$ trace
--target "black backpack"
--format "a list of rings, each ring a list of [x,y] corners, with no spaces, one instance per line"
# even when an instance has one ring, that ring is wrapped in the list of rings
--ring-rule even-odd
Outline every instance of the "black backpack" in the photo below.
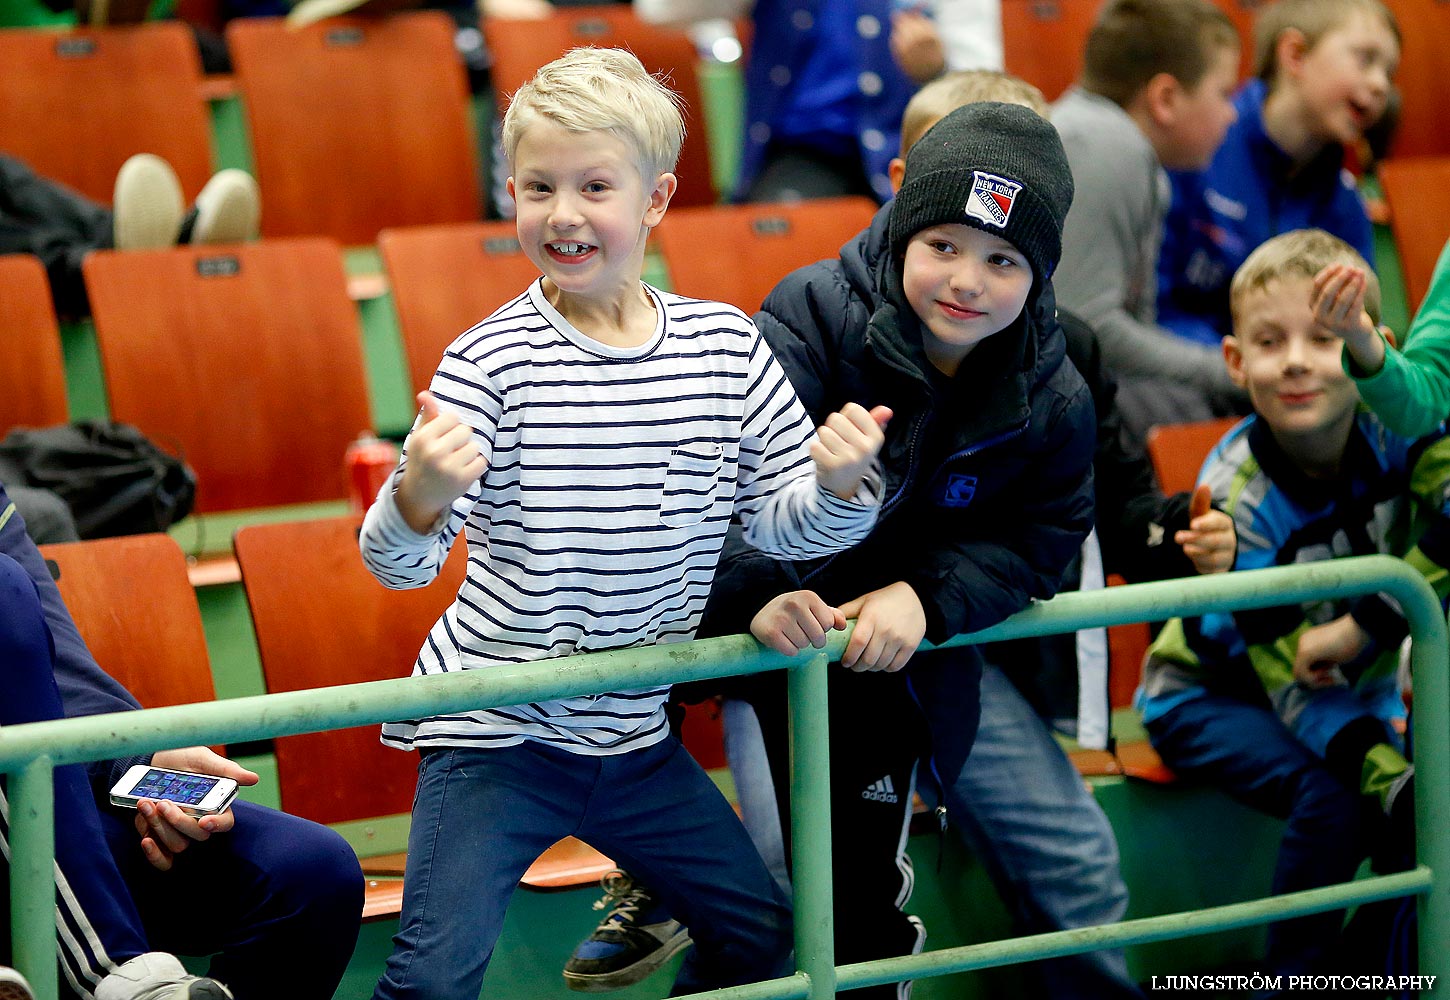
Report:
[[[102,421],[85,421],[42,428],[15,428],[0,443],[0,481],[53,491],[68,504],[82,539],[163,531],[191,513],[196,489],[196,475],[182,459],[164,451],[132,425]]]

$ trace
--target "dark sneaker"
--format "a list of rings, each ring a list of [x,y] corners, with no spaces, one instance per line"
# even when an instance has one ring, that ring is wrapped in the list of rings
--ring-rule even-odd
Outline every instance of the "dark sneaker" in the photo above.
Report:
[[[0,1000],[35,1000],[35,996],[28,983],[20,973],[10,967],[0,966]]]
[[[595,909],[611,909],[590,936],[579,944],[564,967],[563,977],[569,989],[585,992],[604,992],[619,989],[641,981],[691,943],[687,929],[670,917],[644,886],[637,885],[625,872],[613,871],[600,880],[606,895],[594,904]]]
[[[226,987],[212,979],[190,975],[173,955],[160,952],[144,953],[124,963],[103,979],[95,991],[95,1000],[233,1000],[233,995]]]

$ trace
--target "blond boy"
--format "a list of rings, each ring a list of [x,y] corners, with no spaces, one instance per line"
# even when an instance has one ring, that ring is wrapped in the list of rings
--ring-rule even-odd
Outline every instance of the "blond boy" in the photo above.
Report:
[[[1143,688],[1144,721],[1156,749],[1175,772],[1213,783],[1253,807],[1288,820],[1274,879],[1276,893],[1346,882],[1377,844],[1407,850],[1412,829],[1411,774],[1400,740],[1405,714],[1392,669],[1407,626],[1395,607],[1376,594],[1361,599],[1279,607],[1171,621],[1151,650]],[[1238,527],[1237,570],[1383,552],[1405,556],[1446,596],[1450,545],[1445,488],[1450,482],[1450,443],[1441,432],[1416,441],[1395,435],[1361,405],[1355,386],[1341,365],[1341,341],[1318,322],[1312,304],[1317,273],[1339,263],[1369,273],[1363,306],[1377,318],[1380,290],[1362,258],[1344,242],[1322,231],[1305,230],[1274,237],[1250,255],[1231,283],[1234,332],[1222,345],[1229,372],[1249,394],[1256,412],[1231,431],[1209,456],[1200,477]],[[1335,955],[1341,913],[1275,924],[1268,951],[1275,971],[1310,971]],[[1389,822],[1362,807],[1362,795],[1381,808]]]
[[[645,242],[668,208],[683,129],[675,97],[622,50],[577,49],[543,68],[514,97],[503,124],[520,242],[543,276],[522,294],[458,338],[446,351],[396,472],[369,513],[360,538],[364,561],[384,585],[411,588],[431,581],[460,531],[470,550],[468,579],[422,646],[415,676],[693,638],[728,523],[737,516],[753,544],[778,555],[824,554],[846,547],[870,531],[878,505],[870,474],[888,412],[852,405],[830,416],[817,434],[749,319],[731,306],[665,294],[640,282]],[[663,709],[667,688],[624,685],[612,692],[386,724],[383,742],[421,753],[400,929],[375,997],[476,1000],[512,889],[535,858],[563,835],[577,835],[648,878],[689,920],[696,946],[675,987],[692,993],[778,974],[790,949],[789,910],[732,811],[668,729]]]

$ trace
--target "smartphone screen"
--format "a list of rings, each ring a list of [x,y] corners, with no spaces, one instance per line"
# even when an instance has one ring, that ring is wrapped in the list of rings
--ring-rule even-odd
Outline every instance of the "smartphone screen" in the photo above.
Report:
[[[139,798],[164,799],[184,805],[198,806],[209,792],[219,784],[222,779],[216,777],[150,768],[146,773],[131,789],[129,794]]]

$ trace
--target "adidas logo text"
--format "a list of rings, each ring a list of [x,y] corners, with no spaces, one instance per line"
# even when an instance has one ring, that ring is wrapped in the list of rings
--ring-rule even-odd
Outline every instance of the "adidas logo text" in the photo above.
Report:
[[[890,776],[886,776],[866,788],[862,793],[861,797],[865,800],[893,804],[899,803],[899,799],[895,791]]]

